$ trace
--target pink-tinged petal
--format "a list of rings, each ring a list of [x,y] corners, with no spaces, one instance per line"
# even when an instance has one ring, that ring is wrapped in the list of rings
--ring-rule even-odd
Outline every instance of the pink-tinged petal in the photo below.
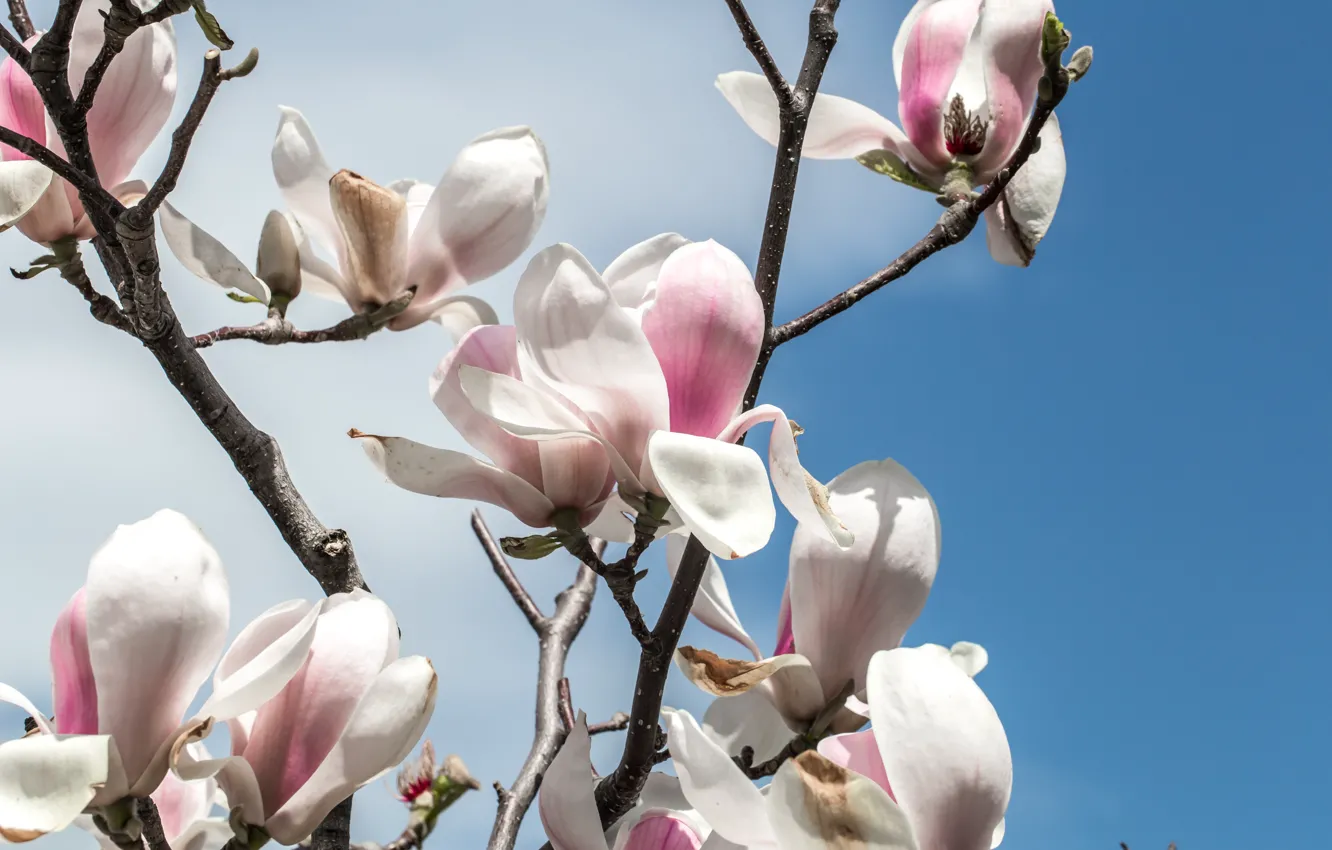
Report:
[[[355,791],[400,764],[418,744],[432,715],[437,693],[438,678],[428,659],[411,655],[387,665],[365,692],[332,749],[313,775],[264,825],[276,842],[289,845],[295,844],[310,834],[335,806]]]
[[[305,664],[278,695],[260,707],[242,755],[253,769],[269,816],[283,806],[314,774],[336,745],[363,696],[370,690],[381,670],[398,656],[398,634],[396,622],[386,603],[363,591],[330,596],[315,626],[315,636]]]
[[[40,96],[28,74],[11,58],[6,57],[0,65],[0,125],[40,142],[45,144],[47,128],[45,109]],[[0,144],[0,156],[6,161],[29,159],[26,155],[7,145]],[[24,43],[30,48],[39,37],[35,36]]]
[[[831,761],[872,780],[892,797],[893,792],[887,776],[873,731],[868,729],[863,731],[830,736],[820,741],[817,748],[819,753]]]
[[[252,273],[249,268],[218,240],[196,225],[174,208],[168,201],[164,201],[158,213],[159,227],[170,251],[185,269],[201,279],[226,289],[235,289],[266,304],[270,296],[269,288]]]
[[[544,146],[530,128],[520,126],[497,129],[472,141],[460,153],[431,196],[411,237],[408,280],[418,288],[413,304],[390,325],[396,330],[410,327],[430,317],[439,298],[463,286],[486,279],[516,261],[530,245],[545,216],[549,185],[549,168]]]
[[[673,761],[684,796],[704,820],[724,839],[739,845],[770,844],[774,839],[764,814],[765,802],[759,790],[736,766],[729,755],[703,731],[688,712],[666,708],[661,711],[662,724],[667,733]]]
[[[199,723],[177,742],[170,755],[171,770],[178,777],[188,782],[214,780],[225,794],[226,803],[241,823],[262,827],[266,819],[263,799],[254,771],[245,759],[236,755],[215,759],[209,758],[207,752],[195,744],[210,733],[214,725],[210,720]]]
[[[562,243],[539,252],[521,276],[513,301],[522,381],[544,387],[568,399],[584,413],[598,433],[616,447],[632,472],[641,472],[649,435],[655,430],[668,428],[670,417],[666,382],[651,345],[633,316],[617,304],[605,282],[577,250]]]
[[[765,469],[761,460],[753,450],[722,441],[689,435],[658,431],[652,434],[647,450],[650,476],[661,494],[666,496],[687,528],[713,553],[727,560],[749,555],[766,545],[774,528],[776,515]]]
[[[808,751],[785,763],[774,778],[767,802],[768,815],[781,850],[917,850],[917,841],[907,816],[884,790],[871,780],[838,765],[815,752]],[[951,850],[962,850],[951,845],[936,845]],[[936,846],[922,842],[920,846]]]
[[[55,175],[44,166],[31,160],[0,163],[0,231],[7,229],[23,218],[38,205],[52,184]]]
[[[874,110],[848,99],[826,94],[817,94],[802,149],[802,156],[815,159],[851,159],[874,150],[887,150],[925,174],[932,174],[936,167],[919,152],[900,128]],[[717,77],[716,86],[750,128],[771,145],[776,145],[779,138],[779,115],[776,99],[765,77],[749,72],[728,72]]]
[[[11,843],[27,842],[68,826],[95,797],[97,788],[107,783],[110,768],[112,743],[109,736],[60,736],[41,734],[0,743],[0,840]]]
[[[105,73],[94,104],[87,117],[89,139],[99,178],[104,186],[124,182],[139,159],[164,127],[174,105],[177,83],[177,45],[172,23],[168,20],[137,30],[126,42]],[[77,92],[89,67],[97,56],[104,42],[104,15],[110,11],[110,0],[86,0],[80,7],[70,46],[69,78],[73,89]]]
[[[367,456],[379,471],[392,483],[409,491],[442,498],[473,499],[505,508],[521,521],[535,528],[549,527],[551,516],[557,506],[539,490],[519,476],[462,453],[428,446],[401,438],[358,434]]]
[[[790,581],[789,577],[784,590],[782,601],[779,608],[778,631],[774,654],[777,655],[792,654],[796,652],[793,629],[791,623]]]
[[[280,105],[281,116],[271,155],[274,176],[290,211],[306,236],[331,256],[341,258],[344,248],[329,194],[329,183],[335,173],[325,160],[319,145],[307,121],[298,110]]]
[[[771,405],[761,405],[738,416],[727,425],[717,439],[732,443],[754,426],[762,422],[772,422],[768,456],[773,486],[783,504],[798,521],[814,529],[821,529],[824,537],[842,547],[850,546],[855,537],[829,506],[826,489],[800,465],[795,439],[798,429],[779,408]]]
[[[1041,146],[1014,176],[999,201],[986,211],[986,227],[987,243],[993,259],[1003,264],[1024,267],[1030,264],[1054,217],[1062,192],[1066,174],[1066,161],[1061,131],[1056,116],[1051,115],[1039,134]]]
[[[790,562],[792,621],[796,645],[811,661],[827,694],[838,693],[848,680],[863,688],[870,659],[877,651],[895,648],[922,610],[937,572],[941,539],[936,506],[924,487],[900,464],[889,460],[860,463],[838,476],[829,485],[829,504],[855,534],[855,543],[847,550],[825,540],[822,526],[798,525],[792,544]]]
[[[767,761],[780,753],[800,731],[791,727],[776,707],[770,689],[761,686],[741,694],[714,699],[705,712],[701,726],[712,740],[732,756],[739,756],[745,747],[753,748],[755,762]]]
[[[78,734],[93,735],[98,733],[97,689],[89,653],[86,611],[86,591],[81,587],[59,615],[52,635],[50,649],[56,731],[60,734]]]
[[[675,233],[664,233],[644,241],[625,251],[606,268],[602,276],[618,304],[628,310],[636,310],[646,305],[651,299],[662,265],[670,255],[680,248],[691,243],[685,237]]]
[[[143,179],[131,179],[110,187],[109,192],[125,206],[132,206],[142,200],[150,189]]]
[[[607,847],[594,797],[595,782],[590,757],[590,738],[587,730],[585,713],[580,712],[577,722],[565,740],[542,781],[538,804],[541,821],[554,850],[603,850]]]
[[[605,836],[607,842],[616,850],[624,850],[635,827],[643,820],[665,817],[679,820],[704,842],[711,834],[711,828],[692,807],[684,795],[678,777],[663,773],[656,772],[649,774],[635,806],[607,830]]]
[[[188,783],[169,771],[157,789],[150,795],[157,807],[168,843],[175,841],[197,821],[207,817],[212,808],[217,789],[216,781],[212,778]],[[209,759],[209,754],[200,742],[190,745],[199,760]]]
[[[899,112],[905,132],[920,152],[940,168],[946,168],[953,158],[945,143],[943,117],[948,107],[948,99],[966,48],[978,20],[981,0],[933,0],[914,9],[912,27],[904,42],[899,79]]]
[[[874,734],[897,801],[907,814],[922,847],[945,847],[960,850],[987,850],[1007,807],[1012,785],[1012,759],[1002,724],[986,696],[954,662],[938,653],[911,648],[900,648],[875,654],[869,668],[868,695]]]
[[[710,556],[691,611],[692,616],[716,632],[731,638],[749,649],[756,660],[761,660],[763,656],[757,645],[745,630],[735,610],[722,572],[714,557]],[[666,540],[666,562],[669,575],[674,579],[687,544],[687,537],[680,534],[670,534]]]
[[[318,617],[324,607],[324,601],[314,604],[304,600],[293,600],[275,605],[245,626],[223,656],[214,675],[214,690],[196,716],[230,721],[249,715],[280,692],[305,664],[313,641]],[[242,751],[252,717],[241,735],[233,728],[232,743],[237,752]]]
[[[435,191],[435,187],[425,182],[409,179],[404,179],[391,182],[385,187],[401,195],[406,203],[408,214],[408,220],[409,232],[414,233],[424,213],[430,199]]]
[[[482,299],[468,295],[456,295],[446,297],[436,302],[436,308],[430,319],[440,325],[449,333],[455,345],[470,331],[480,326],[497,325],[499,320],[494,308]]]
[[[1006,164],[1024,132],[1037,95],[1038,84],[1044,70],[1040,54],[1043,27],[1046,14],[1053,11],[1051,0],[1010,0],[1002,3],[986,2],[973,41],[973,48],[977,53],[983,68],[990,127],[983,151],[973,164],[979,181],[988,181],[994,172]]]
[[[685,850],[697,850],[702,846],[703,838],[695,828],[687,821],[670,813],[646,815],[627,831],[623,844],[617,850]]]
[[[747,266],[732,252],[711,240],[677,248],[662,264],[657,276],[655,298],[645,308],[641,326],[664,373],[669,397],[670,431],[711,438],[718,436],[738,410],[763,342],[765,316],[763,306]]]
[[[162,510],[142,522],[120,526],[91,560],[86,586],[86,617],[89,654],[97,688],[99,731],[114,738],[129,783],[136,793],[151,793],[167,770],[165,746],[169,745],[200,685],[207,680],[225,645],[228,626],[229,596],[227,578],[218,554],[189,519],[174,511]]]

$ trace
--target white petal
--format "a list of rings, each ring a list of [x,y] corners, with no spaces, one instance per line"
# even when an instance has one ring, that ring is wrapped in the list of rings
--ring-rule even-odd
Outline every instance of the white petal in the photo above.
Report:
[[[236,289],[267,304],[270,297],[269,288],[261,281],[228,249],[219,241],[193,223],[174,208],[168,201],[164,201],[159,210],[159,225],[169,249],[185,269],[201,279],[227,289]]]
[[[446,298],[439,302],[436,311],[431,318],[448,332],[456,345],[468,332],[478,326],[500,324],[495,309],[482,299],[468,295],[459,295]]]
[[[317,254],[310,236],[292,213],[283,213],[297,241],[301,271],[302,293],[312,293],[323,298],[345,303],[347,299],[343,292],[349,286],[340,271]]]
[[[907,817],[887,793],[872,780],[841,767],[811,750],[784,764],[774,778],[767,802],[769,816],[781,850],[916,850],[917,844]]]
[[[999,201],[986,211],[987,243],[994,259],[1003,264],[1024,267],[1030,265],[1038,245],[1049,229],[1062,194],[1067,166],[1061,131],[1056,116],[1051,115],[1039,134],[1042,146],[1014,176]]]
[[[325,161],[319,145],[307,121],[299,111],[291,107],[279,106],[281,116],[271,155],[274,176],[289,208],[307,235],[333,256],[341,256],[341,238],[332,207],[328,185],[335,172]]]
[[[220,818],[211,818],[194,821],[181,835],[168,838],[172,850],[222,850],[234,836],[234,832],[228,820]]]
[[[265,829],[281,844],[294,844],[310,834],[331,809],[356,790],[399,764],[419,742],[433,711],[438,679],[429,661],[420,655],[398,659],[383,669],[368,692],[364,695],[338,741],[314,774],[266,824]]]
[[[24,695],[16,689],[4,683],[0,683],[0,702],[5,702],[16,706],[28,713],[43,734],[54,734],[54,729],[47,716],[42,712]]]
[[[409,233],[414,233],[430,198],[436,189],[430,184],[421,181],[410,179],[404,179],[391,182],[384,187],[402,196],[407,203]]]
[[[590,757],[590,738],[587,730],[585,713],[580,712],[577,722],[561,747],[542,780],[538,803],[540,817],[547,836],[555,850],[604,850],[607,846],[594,796],[595,785]]]
[[[609,496],[597,518],[583,529],[590,536],[617,543],[631,543],[634,538],[633,521],[624,515],[632,510],[616,492]]]
[[[262,794],[253,770],[247,761],[238,755],[215,759],[207,758],[206,750],[190,746],[210,734],[214,724],[210,721],[201,721],[177,743],[171,754],[171,770],[183,780],[193,782],[214,778],[225,794],[227,804],[243,823],[255,826],[263,826],[266,817]]]
[[[743,627],[732,603],[726,583],[720,568],[713,557],[709,556],[708,563],[691,611],[692,615],[705,625],[720,633],[737,641],[749,649],[757,661],[763,657],[757,645]],[[670,534],[666,542],[666,562],[670,577],[674,579],[687,544],[687,537],[677,534]]]
[[[731,842],[742,845],[760,844],[774,840],[765,815],[765,803],[759,790],[732,761],[730,756],[706,735],[691,715],[684,711],[664,708],[661,713],[662,723],[667,732],[670,750],[684,796],[716,833]]]
[[[1005,820],[1001,819],[998,825],[993,832],[990,846],[990,850],[994,850],[999,847],[1005,837],[1006,829]]]
[[[303,600],[292,600],[270,608],[245,627],[233,642],[220,663],[214,678],[214,691],[195,716],[229,720],[255,710],[279,693],[304,664],[314,639],[317,619],[324,608],[324,599],[315,605]]]
[[[676,233],[664,233],[642,242],[626,250],[605,269],[602,277],[620,306],[632,310],[642,307],[648,298],[663,263],[676,250],[691,241]]]
[[[959,666],[969,677],[973,678],[985,669],[988,664],[988,652],[979,644],[963,641],[953,643],[950,652],[951,660]]]
[[[95,797],[97,789],[108,781],[112,744],[109,736],[61,736],[38,734],[0,744],[0,838],[15,843],[31,840],[68,826]]]
[[[20,160],[0,163],[0,230],[10,227],[31,210],[44,195],[54,176],[48,168],[32,160]]]
[[[766,545],[775,525],[776,513],[763,462],[752,449],[708,438],[657,430],[648,443],[648,458],[652,476],[688,528],[712,552],[725,559],[734,559],[751,554]]]
[[[702,725],[708,735],[732,756],[739,756],[745,746],[754,748],[754,762],[763,762],[776,756],[799,732],[788,725],[774,704],[771,692],[761,686],[742,694],[714,699],[705,712]]]

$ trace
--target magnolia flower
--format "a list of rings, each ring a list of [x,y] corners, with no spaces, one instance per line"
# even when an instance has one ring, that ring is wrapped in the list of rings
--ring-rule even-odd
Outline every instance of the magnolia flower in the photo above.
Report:
[[[130,796],[145,796],[157,789],[167,771],[169,750],[183,730],[182,717],[223,651],[228,626],[229,600],[227,579],[217,553],[188,518],[171,511],[161,511],[146,520],[119,528],[91,560],[86,582],[60,614],[51,639],[54,721],[11,688],[0,686],[0,698],[28,710],[41,734],[2,745],[0,752],[0,831],[33,837],[66,825],[85,807],[100,807]],[[50,767],[37,771],[26,761],[48,751]]]
[[[729,754],[685,712],[665,709],[662,714],[683,795],[722,840],[747,848],[801,850],[829,846],[862,846],[897,850],[992,850],[1003,837],[1003,817],[1011,791],[1012,761],[1003,727],[989,701],[963,670],[943,653],[923,648],[900,648],[876,653],[869,666],[868,685],[872,730],[825,738],[814,752],[805,752],[781,766],[765,796],[733,763]]]
[[[705,578],[692,613],[706,625],[746,645],[754,656],[752,661],[722,659],[710,652],[682,646],[676,657],[691,680],[719,698],[703,718],[712,733],[737,755],[744,746],[753,746],[760,761],[777,754],[795,734],[808,731],[812,722],[851,693],[864,692],[868,665],[875,652],[897,647],[923,608],[937,570],[941,541],[937,509],[927,490],[895,460],[864,462],[842,473],[828,485],[830,508],[854,532],[854,543],[846,550],[824,539],[820,528],[799,523],[791,546],[788,588],[779,622],[777,654],[764,658],[735,615],[719,571]],[[834,732],[859,728],[864,719],[842,709],[831,717]],[[668,542],[668,562],[673,572],[684,546]]]
[[[337,803],[402,761],[419,742],[434,706],[437,679],[429,660],[419,656],[399,658],[397,622],[386,604],[366,591],[335,594],[314,604],[301,600],[283,603],[262,614],[240,633],[221,661],[214,678],[214,692],[199,712],[200,718],[172,751],[172,766],[179,776],[190,781],[215,776],[233,809],[233,824],[259,830],[283,844],[294,844],[306,837]],[[227,720],[233,755],[218,759],[201,758],[185,746],[208,735],[215,720]]]
[[[684,798],[677,778],[655,773],[650,775],[641,793],[639,803],[615,824],[610,833],[604,833],[594,796],[595,781],[590,758],[590,742],[585,716],[582,712],[543,778],[538,803],[541,820],[554,850],[652,850],[698,850],[712,832]]]
[[[774,421],[768,457],[777,493],[797,517],[820,525],[839,542],[850,543],[849,535],[827,508],[822,489],[797,462],[793,426],[779,409],[768,405],[736,416],[762,342],[764,315],[747,268],[734,254],[713,242],[691,244],[671,233],[630,248],[601,275],[571,245],[554,245],[535,256],[516,286],[514,329],[479,329],[439,368],[433,386],[437,402],[470,443],[486,452],[500,465],[491,466],[404,440],[376,437],[366,441],[367,452],[391,481],[415,492],[482,499],[506,507],[532,526],[551,526],[550,509],[576,507],[585,526],[605,499],[607,467],[625,503],[641,505],[646,495],[665,497],[685,528],[721,557],[740,558],[764,546],[776,521],[767,474],[756,452],[733,443],[757,422]],[[539,443],[539,450],[523,449],[500,433]]]
[[[129,173],[168,120],[176,95],[176,39],[170,20],[136,30],[107,69],[87,119],[89,142],[100,182],[125,204],[136,202],[148,189],[141,180],[128,180]],[[66,238],[91,239],[96,233],[82,206],[76,189],[6,144],[0,147],[0,227],[16,222],[19,230],[32,241],[48,244]],[[65,156],[64,148],[27,73],[8,57],[0,66],[0,123]],[[85,74],[104,44],[104,18],[111,6],[111,0],[86,0],[80,5],[70,45],[69,79],[73,92],[78,93]],[[134,0],[139,8],[154,5],[146,0]],[[31,47],[36,37],[26,43]]]
[[[908,185],[938,193],[951,178],[962,177],[973,187],[988,183],[1010,159],[1025,131],[1044,69],[1040,51],[1045,15],[1053,11],[1051,0],[918,0],[899,30],[893,50],[902,129],[866,106],[844,98],[819,93],[812,108],[802,154],[812,158],[835,159],[853,158]],[[1052,115],[1041,131],[1041,148],[1018,172],[1000,200],[986,212],[988,245],[995,259],[1005,264],[1027,266],[1052,220],[1062,191],[1066,166],[1059,123]],[[779,138],[777,101],[764,76],[735,71],[718,77],[717,87],[753,130],[774,146]]]

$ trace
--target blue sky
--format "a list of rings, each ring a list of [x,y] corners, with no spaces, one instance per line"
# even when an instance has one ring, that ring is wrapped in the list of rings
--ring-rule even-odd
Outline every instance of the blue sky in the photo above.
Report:
[[[980,682],[1001,713],[1014,751],[1016,778],[1006,846],[1045,850],[1204,848],[1305,847],[1324,831],[1329,760],[1326,613],[1332,585],[1329,292],[1322,206],[1311,168],[1327,130],[1322,63],[1298,36],[1325,30],[1332,13],[1312,6],[1296,21],[1262,18],[1240,3],[1065,2],[1058,7],[1078,43],[1095,44],[1096,66],[1060,109],[1070,168],[1062,209],[1030,270],[992,265],[979,235],[778,353],[762,395],[801,421],[803,461],[824,481],[864,458],[896,457],[938,500],[946,540],[938,582],[909,642],[976,640],[992,652]],[[720,241],[754,262],[773,152],[745,128],[710,85],[717,72],[752,67],[721,0],[669,4],[397,1],[375,10],[336,0],[313,14],[295,4],[215,3],[237,44],[261,47],[260,70],[219,93],[173,202],[247,257],[266,211],[279,203],[266,157],[281,102],[305,110],[332,162],[376,179],[437,179],[465,141],[496,126],[528,122],[546,139],[553,167],[550,215],[533,248],[569,240],[602,266],[629,244],[666,229]],[[232,572],[235,629],[275,601],[316,592],[220,452],[139,348],[92,321],[69,289],[51,275],[1,283],[13,318],[1,338],[0,558],[6,576],[0,679],[46,694],[45,639],[56,612],[80,582],[88,556],[115,526],[173,506],[200,522]],[[383,483],[343,434],[349,426],[458,445],[426,396],[425,379],[449,342],[425,328],[360,344],[270,350],[231,342],[207,356],[247,412],[281,440],[295,478],[325,521],[350,529],[370,582],[399,612],[406,651],[429,653],[443,677],[431,735],[441,750],[460,752],[483,783],[511,780],[528,746],[536,643],[481,559],[464,522],[468,506],[404,494]],[[847,162],[804,164],[777,312],[788,319],[878,269],[925,232],[939,210],[933,201]],[[907,3],[846,0],[824,89],[896,113],[889,48]],[[628,706],[635,658],[623,623],[604,592],[569,666],[576,703],[596,719]],[[761,644],[771,645],[791,526],[784,517],[769,548],[726,572],[741,615]],[[168,289],[194,331],[256,318],[168,262]],[[808,1],[755,0],[753,12],[784,69],[798,67]],[[440,844],[482,846],[494,796],[474,793],[443,821]],[[402,824],[388,793],[371,787],[358,798],[357,838],[385,842]],[[572,566],[555,558],[522,569],[543,600],[568,580]],[[204,42],[182,18],[182,82],[192,88]],[[0,238],[0,263],[19,266],[40,252],[13,232]],[[521,263],[478,288],[504,311]],[[333,306],[298,302],[292,316],[309,327],[339,318]],[[667,701],[700,712],[705,700],[677,681]],[[664,594],[664,569],[654,569],[643,594],[650,611]],[[166,152],[162,138],[140,167],[152,175]],[[609,769],[619,741],[605,740],[595,755]],[[64,834],[47,845],[87,843]]]

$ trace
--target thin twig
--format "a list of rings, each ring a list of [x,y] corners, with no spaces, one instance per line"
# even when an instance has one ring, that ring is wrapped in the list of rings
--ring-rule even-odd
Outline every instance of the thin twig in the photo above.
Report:
[[[25,41],[35,35],[36,33],[27,10],[25,0],[8,0],[9,18],[19,38]]]
[[[129,319],[113,299],[97,291],[89,277],[80,255],[76,250],[72,257],[59,266],[59,275],[80,293],[88,303],[91,315],[99,321],[133,336],[133,329]]]
[[[147,850],[172,850],[166,836],[160,814],[154,801],[149,797],[137,798],[136,813],[142,825],[142,834]]]
[[[6,28],[0,25],[0,45],[13,59],[20,67],[26,70],[30,62],[31,56],[29,51],[23,43],[24,39],[18,38]]]
[[[493,570],[533,629],[540,633],[547,623],[547,619],[517,576],[486,524],[479,509],[472,512],[471,525],[474,533],[492,564]]]
[[[780,113],[790,112],[794,93],[782,74],[751,18],[742,0],[725,0],[734,18],[745,44],[763,72],[777,98]]]
[[[560,714],[567,733],[571,732],[576,724],[576,720],[574,712],[570,687],[568,678],[564,677],[560,681],[558,690]]]
[[[743,747],[740,755],[733,758],[734,762],[748,778],[755,780],[775,775],[782,765],[787,761],[802,753],[815,748],[816,744],[810,742],[805,735],[797,735],[790,740],[779,753],[767,760],[758,764],[753,764],[754,752],[752,747]]]
[[[387,326],[390,320],[400,314],[410,305],[415,293],[415,289],[409,289],[390,302],[370,312],[352,316],[328,328],[308,331],[299,330],[282,316],[271,316],[267,320],[251,326],[228,326],[195,336],[191,339],[196,348],[207,348],[217,343],[232,340],[247,340],[267,345],[294,344],[311,344],[362,340]]]
[[[9,128],[0,126],[0,142],[10,146],[50,169],[75,187],[82,194],[96,198],[100,205],[115,213],[119,213],[123,208],[119,201],[100,185],[96,179],[81,171],[42,144]]]
[[[616,712],[610,720],[598,723],[588,725],[588,733],[593,736],[611,732],[623,731],[628,727],[630,720],[629,714],[622,712]]]

